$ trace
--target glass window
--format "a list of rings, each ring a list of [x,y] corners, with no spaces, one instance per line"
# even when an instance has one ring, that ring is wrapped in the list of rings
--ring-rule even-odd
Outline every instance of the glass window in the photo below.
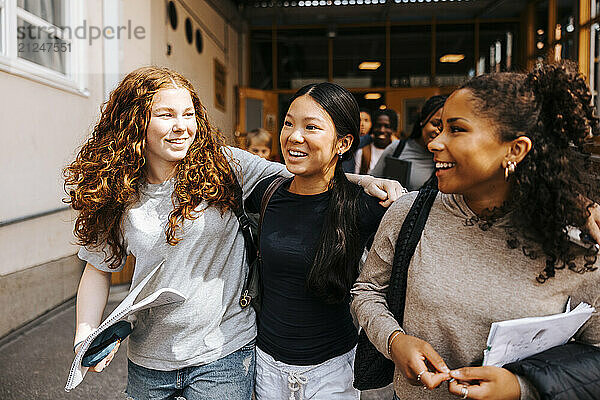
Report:
[[[555,46],[555,50],[556,54],[560,54],[560,59],[568,59],[577,61],[578,57],[578,17],[579,13],[578,6],[579,1],[569,0],[558,0],[557,5],[557,23],[554,34],[554,40],[559,42]]]
[[[474,48],[474,24],[438,24],[436,28],[436,85],[441,86],[450,86],[459,85],[471,76],[475,75]]]
[[[590,53],[591,57],[590,68],[590,80],[589,82],[595,104],[599,114],[600,114],[600,102],[597,95],[600,93],[600,26],[597,22],[591,25],[591,34]]]
[[[64,15],[65,7],[64,0],[17,0],[17,6],[22,9],[42,19],[55,26],[62,27],[65,25],[65,19]]]
[[[23,33],[17,35],[18,56],[24,59],[54,70],[66,75],[66,56],[68,53],[69,43],[60,39],[55,35],[34,25],[27,22],[18,17],[18,32]]]
[[[259,89],[273,89],[272,77],[273,75],[272,64],[272,30],[253,30],[250,35],[251,67],[251,87]]]
[[[5,55],[6,51],[4,43],[5,35],[6,24],[5,19],[5,8],[3,7],[3,3],[4,2],[0,1],[0,55]]]
[[[486,73],[500,71],[509,71],[523,69],[516,57],[520,53],[517,47],[520,42],[519,34],[520,30],[518,23],[481,23],[479,29],[479,56],[477,73]]]
[[[326,81],[328,80],[328,42],[327,29],[290,29],[278,30],[277,37],[278,87],[288,89],[288,88],[295,89],[303,86],[308,83]]]
[[[539,60],[545,60],[548,50],[548,35],[552,35],[552,32],[547,32],[548,28],[548,0],[544,0],[537,3],[535,9],[535,19],[534,26],[535,32],[534,59]]]
[[[71,42],[64,34],[65,14],[64,0],[17,0],[17,53],[18,57],[53,70],[65,75],[67,74],[67,59],[71,51]]]
[[[385,27],[370,27],[368,28],[346,28],[337,30],[333,43],[333,81],[345,87],[385,87],[386,68],[385,61],[386,56]]]
[[[431,46],[432,42],[430,25],[412,25],[408,26],[395,26],[391,27],[390,74],[390,86],[395,87],[413,87],[430,86],[431,66]]]

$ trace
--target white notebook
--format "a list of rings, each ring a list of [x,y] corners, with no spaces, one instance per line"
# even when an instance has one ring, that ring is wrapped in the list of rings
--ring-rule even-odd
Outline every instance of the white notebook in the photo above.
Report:
[[[126,318],[134,312],[149,308],[177,302],[185,301],[185,297],[177,290],[169,288],[163,288],[159,289],[139,300],[137,298],[150,279],[155,275],[164,262],[163,260],[139,283],[115,309],[84,341],[72,363],[65,389],[68,392],[80,384],[86,374],[88,367],[82,367],[82,358],[92,342],[99,334],[115,323]]]
[[[591,316],[595,308],[586,303],[581,303],[574,309],[570,311],[570,299],[568,300],[566,312],[542,317],[531,317],[492,323],[484,355],[483,365],[501,367],[505,364],[523,359],[551,348],[567,343]]]

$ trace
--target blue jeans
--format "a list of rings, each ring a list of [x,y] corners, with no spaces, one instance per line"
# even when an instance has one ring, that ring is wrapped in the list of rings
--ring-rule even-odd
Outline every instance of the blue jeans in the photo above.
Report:
[[[182,396],[187,400],[250,400],[252,395],[255,373],[255,346],[254,341],[227,356],[206,365],[188,367],[172,371],[162,371],[150,369],[137,365],[128,360],[128,372],[127,395],[134,400],[152,400],[175,399]]]

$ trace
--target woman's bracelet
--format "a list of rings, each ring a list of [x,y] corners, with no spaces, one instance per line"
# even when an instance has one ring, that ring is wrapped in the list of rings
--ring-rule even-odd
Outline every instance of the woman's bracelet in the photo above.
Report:
[[[388,354],[391,358],[391,350],[393,342],[396,338],[398,336],[401,334],[406,334],[406,333],[402,328],[398,328],[400,329],[393,331],[388,340],[388,344],[387,348]]]

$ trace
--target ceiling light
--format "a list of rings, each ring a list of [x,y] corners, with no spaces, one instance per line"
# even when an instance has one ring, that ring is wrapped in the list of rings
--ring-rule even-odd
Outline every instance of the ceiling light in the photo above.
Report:
[[[465,58],[465,54],[447,54],[440,57],[439,61],[442,63],[457,63],[461,61]]]
[[[386,105],[382,104],[384,105],[380,105],[379,109],[382,110],[386,109],[387,108]]]
[[[376,61],[366,61],[359,64],[358,68],[362,70],[377,70],[381,65],[381,63]]]
[[[383,96],[379,93],[366,93],[364,96],[365,99],[368,100],[377,100],[381,98]]]
[[[544,47],[544,43],[542,42],[537,42],[537,47],[538,49],[542,49]]]
[[[542,29],[538,29],[537,32],[538,35],[542,35],[544,34],[544,30]]]

